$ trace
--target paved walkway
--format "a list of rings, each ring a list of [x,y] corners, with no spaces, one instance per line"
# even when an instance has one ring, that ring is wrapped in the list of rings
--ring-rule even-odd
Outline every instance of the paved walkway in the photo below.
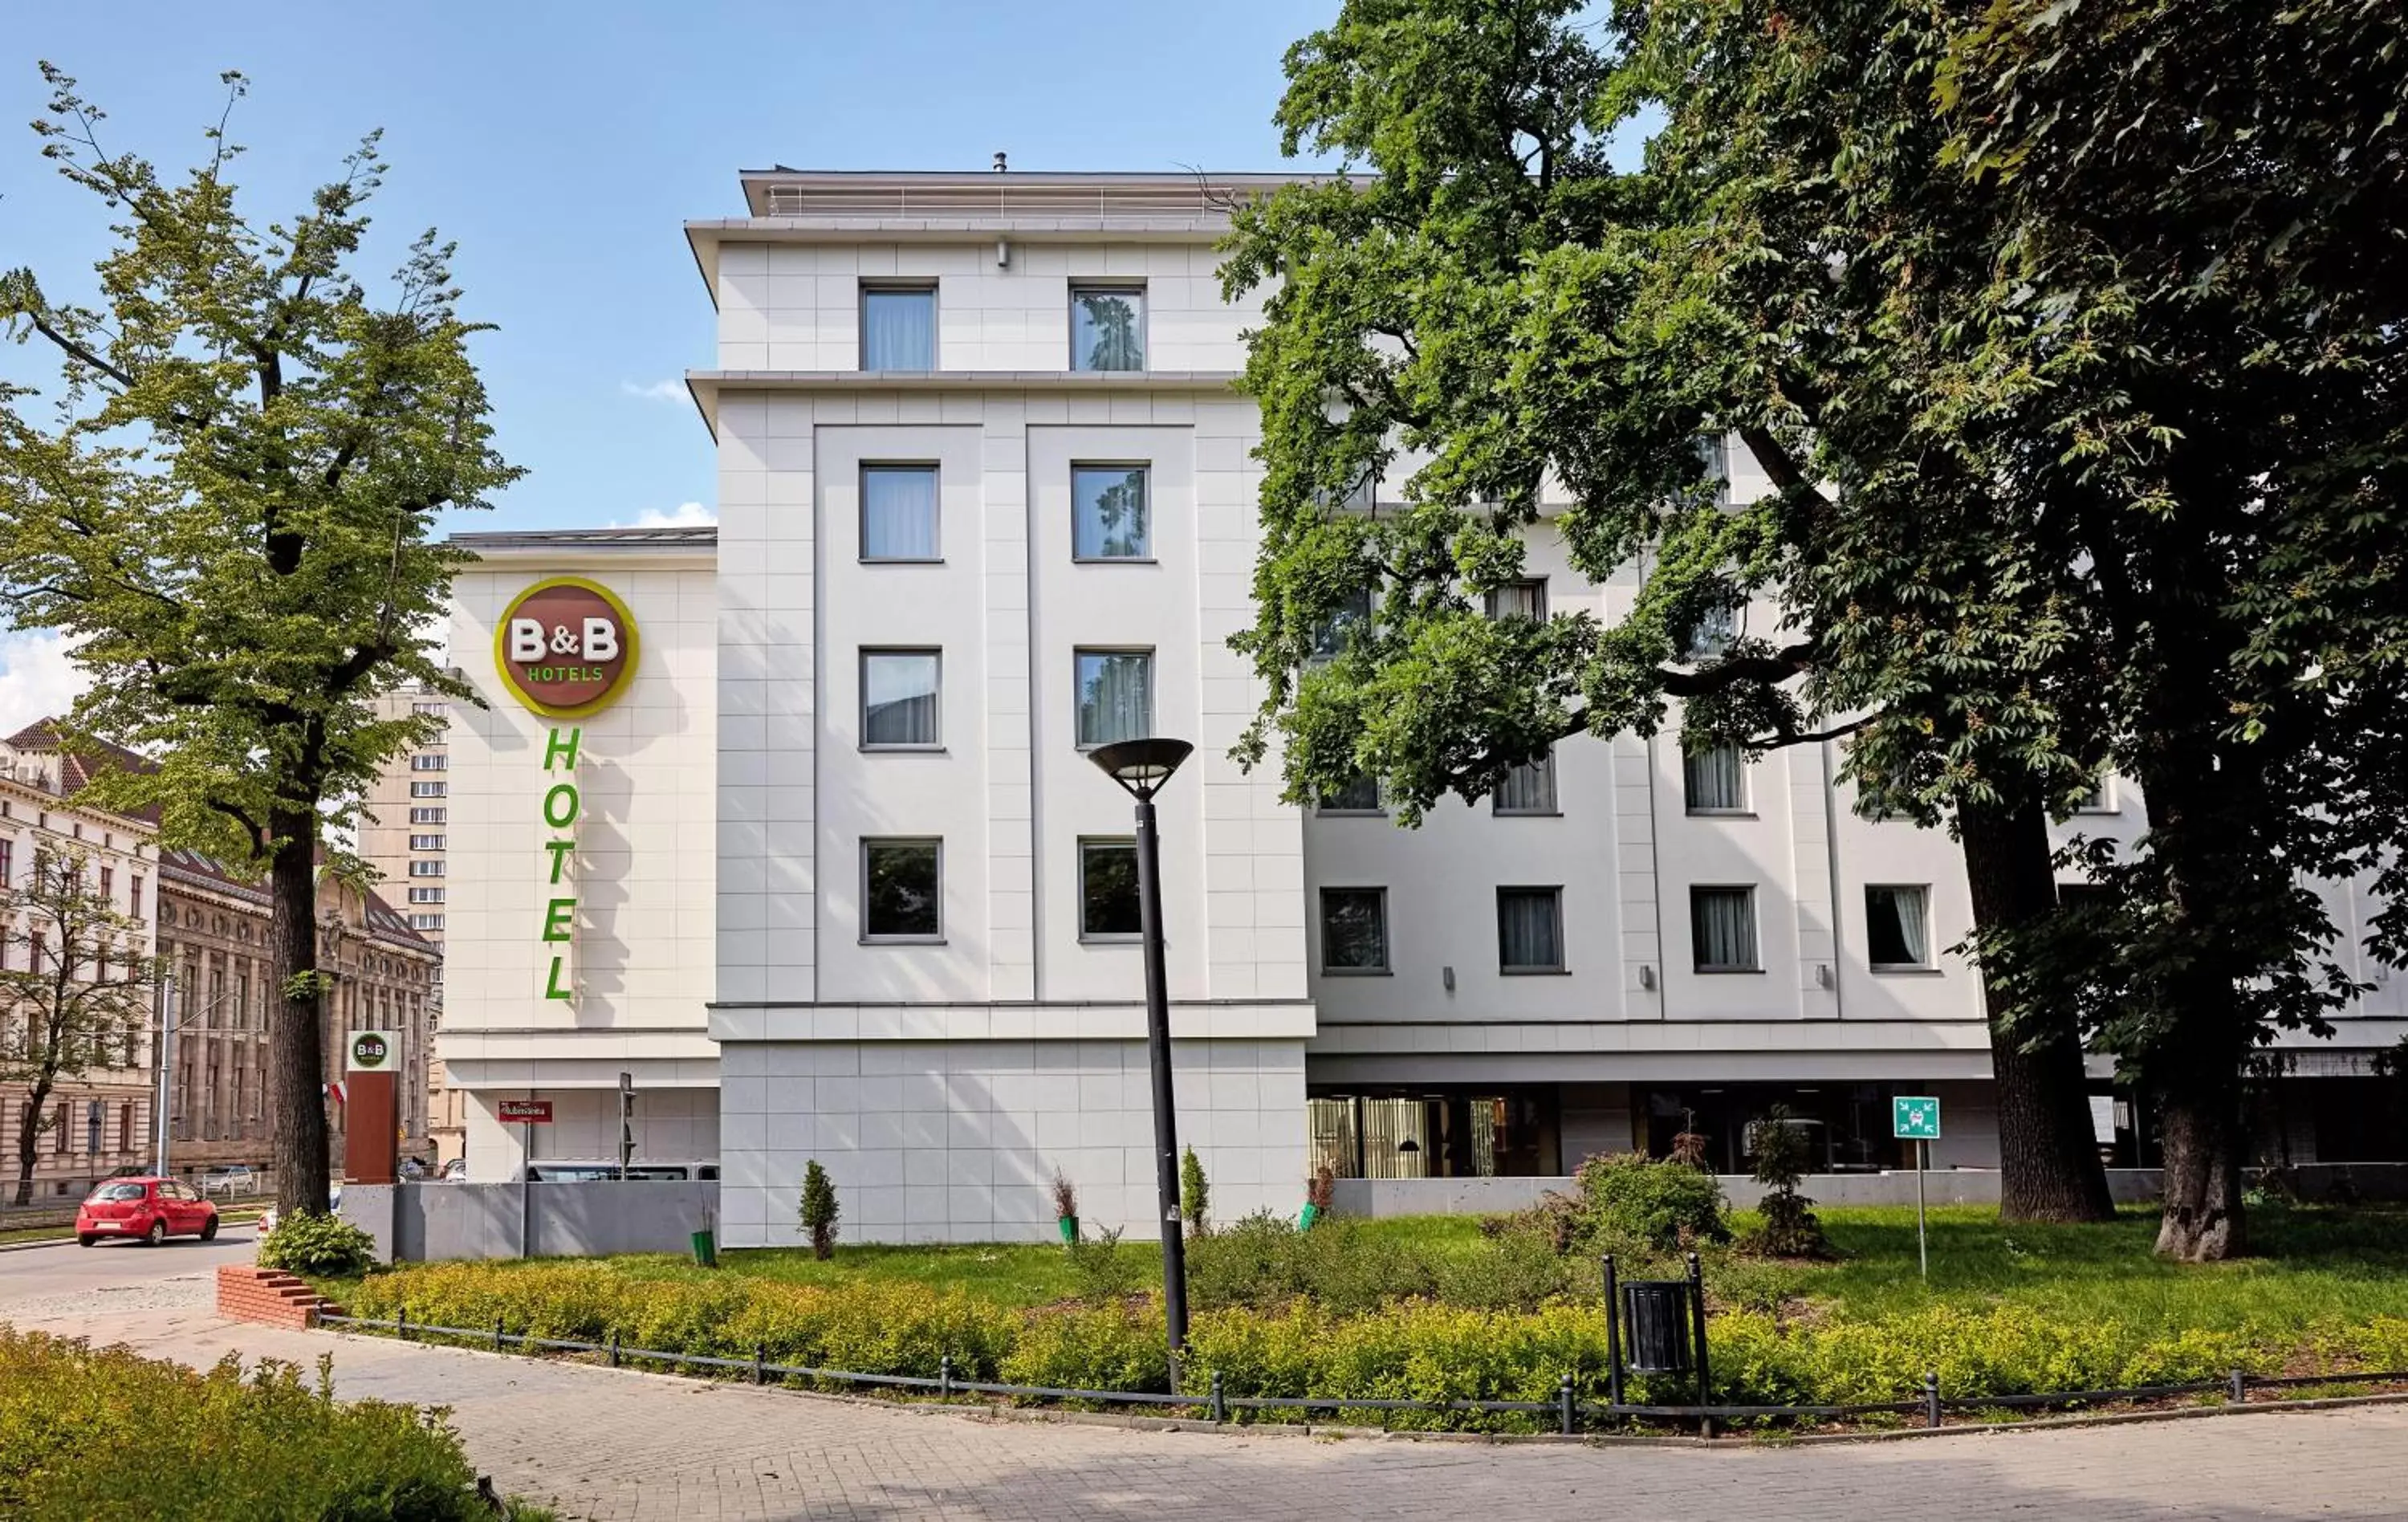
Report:
[[[2408,1407],[2380,1407],[1880,1443],[1706,1452],[1677,1447],[1493,1445],[1182,1432],[997,1421],[327,1333],[292,1333],[225,1323],[209,1314],[204,1275],[152,1281],[136,1297],[11,1296],[0,1265],[0,1317],[61,1333],[95,1336],[204,1365],[229,1350],[308,1363],[331,1350],[338,1394],[450,1404],[473,1460],[507,1491],[554,1501],[567,1516],[596,1518],[1242,1518],[1372,1517],[1512,1522],[1541,1518],[1862,1519],[2081,1518],[2085,1522],[2166,1517],[2250,1519],[2389,1518],[2408,1514]]]

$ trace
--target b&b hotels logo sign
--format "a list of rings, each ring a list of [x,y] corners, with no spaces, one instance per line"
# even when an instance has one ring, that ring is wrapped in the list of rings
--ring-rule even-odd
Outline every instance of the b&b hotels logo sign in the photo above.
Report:
[[[607,588],[582,578],[551,578],[527,588],[513,600],[495,627],[495,659],[498,671],[525,707],[551,719],[580,718],[598,711],[620,696],[633,679],[638,653],[638,626],[624,603]],[[581,726],[550,726],[542,758],[546,775],[556,776],[544,794],[540,813],[551,837],[543,841],[545,883],[550,892],[541,924],[541,939],[551,952],[544,997],[567,1001],[576,996],[567,954],[573,944],[577,904],[570,867],[582,804],[574,776],[581,742]]]

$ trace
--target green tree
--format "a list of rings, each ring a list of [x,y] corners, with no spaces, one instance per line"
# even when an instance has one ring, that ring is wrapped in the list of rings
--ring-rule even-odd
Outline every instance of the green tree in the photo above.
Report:
[[[37,851],[19,883],[0,883],[0,1083],[23,1085],[23,1108],[17,1126],[15,1204],[29,1205],[41,1137],[55,1123],[48,1100],[62,1081],[74,1082],[92,1070],[136,1067],[150,1023],[157,968],[142,952],[143,928],[98,890],[87,854],[56,840]]]
[[[1192,1238],[1203,1236],[1209,1228],[1210,1185],[1204,1168],[1193,1147],[1189,1146],[1183,1150],[1179,1177],[1179,1210],[1188,1236]]]
[[[798,1208],[798,1219],[811,1244],[815,1258],[824,1260],[831,1258],[838,1231],[840,1206],[833,1182],[824,1167],[814,1158],[807,1162]]]
[[[103,147],[103,116],[57,68],[43,65],[53,97],[34,128],[59,173],[121,218],[99,268],[99,307],[66,301],[25,268],[0,275],[0,321],[20,342],[39,340],[60,360],[47,424],[32,421],[36,394],[12,386],[0,411],[0,580],[13,625],[64,630],[93,684],[73,709],[66,743],[96,738],[157,758],[156,771],[113,771],[94,785],[97,802],[160,810],[165,839],[265,870],[273,907],[269,949],[281,990],[268,1021],[279,1202],[283,1211],[324,1212],[329,1191],[314,907],[317,854],[386,760],[434,737],[436,720],[376,718],[375,696],[408,682],[472,699],[438,665],[434,637],[458,555],[433,538],[441,510],[480,507],[516,474],[493,450],[486,394],[467,352],[478,326],[459,317],[447,245],[429,233],[413,242],[385,302],[373,301],[354,270],[384,165],[371,134],[296,216],[262,224],[241,209],[231,172],[240,151],[219,121],[199,166],[165,179],[144,158]],[[227,74],[229,113],[246,87]]]
[[[1474,800],[1566,736],[1656,732],[1676,699],[1686,740],[1765,748],[1850,739],[1844,763],[1868,806],[1954,828],[1968,859],[2000,1104],[2005,1208],[2013,1218],[2096,1219],[2110,1208],[2088,1127],[2072,1007],[2010,964],[2015,931],[2056,912],[2046,818],[2085,792],[2103,756],[2067,712],[2094,696],[2078,677],[2086,641],[2071,564],[1996,517],[1988,490],[2014,440],[1971,429],[1927,382],[1941,358],[1930,340],[1971,305],[1943,277],[1952,266],[1984,279],[1989,233],[1926,104],[1945,36],[1887,47],[1877,7],[1845,7],[1846,35],[1789,34],[1753,7],[1624,7],[1609,52],[1561,0],[1358,0],[1289,53],[1283,139],[1379,172],[1295,186],[1239,211],[1226,279],[1233,291],[1275,283],[1246,373],[1264,412],[1266,472],[1256,626],[1241,639],[1268,692],[1248,754],[1281,738],[1292,798],[1375,775],[1404,824],[1448,792]],[[1630,612],[1610,626],[1581,611],[1533,621],[1485,618],[1481,596],[1517,576],[1546,479],[1571,501],[1551,523],[1575,567],[1598,582],[1637,576]],[[1728,431],[1743,439],[1776,487],[1763,501],[1727,507],[1697,439]],[[1689,636],[1737,599],[1772,603],[1776,627],[1700,655]],[[1609,139],[1643,105],[1663,113],[1642,170],[1616,172]],[[1402,508],[1351,510],[1366,478],[1412,458]],[[1323,631],[1364,606],[1336,646]]]

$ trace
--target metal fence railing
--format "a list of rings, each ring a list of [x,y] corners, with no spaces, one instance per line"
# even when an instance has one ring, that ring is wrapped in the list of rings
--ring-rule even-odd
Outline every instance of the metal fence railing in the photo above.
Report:
[[[1084,1389],[976,1380],[956,1375],[950,1355],[942,1357],[936,1377],[881,1373],[771,1362],[761,1346],[751,1359],[631,1347],[615,1338],[605,1343],[512,1333],[498,1320],[492,1328],[466,1328],[408,1321],[406,1314],[388,1320],[322,1313],[322,1324],[413,1338],[447,1339],[500,1351],[603,1354],[613,1368],[636,1362],[729,1371],[759,1385],[792,1379],[930,1393],[943,1400],[970,1395],[1189,1410],[1224,1425],[1237,1413],[1298,1410],[1385,1413],[1551,1414],[1560,1434],[1573,1437],[1619,1421],[1695,1423],[1710,1437],[1714,1422],[1845,1420],[1872,1416],[1919,1416],[1927,1429],[1942,1428],[1947,1414],[2029,1409],[2068,1409],[2218,1394],[2227,1405],[2246,1404],[2250,1391],[2319,1386],[2408,1384],[2408,1371],[2354,1371],[2270,1378],[2233,1369],[2221,1380],[2117,1388],[1943,1398],[1935,1373],[1926,1373],[1921,1396],[1902,1400],[1819,1404],[1663,1404],[1581,1400],[1574,1373],[1562,1374],[1553,1400],[1425,1400],[1229,1394],[1217,1371],[1205,1391],[1182,1394]]]

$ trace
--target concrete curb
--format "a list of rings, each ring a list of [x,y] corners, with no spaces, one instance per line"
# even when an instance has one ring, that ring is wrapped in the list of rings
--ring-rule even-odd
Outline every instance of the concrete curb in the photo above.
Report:
[[[685,1390],[720,1388],[769,1391],[792,1398],[926,1416],[1039,1425],[1072,1425],[1244,1438],[1262,1436],[1504,1446],[1671,1447],[1726,1453],[1758,1452],[1770,1448],[2001,1435],[2084,1428],[2408,1404],[2408,1392],[2042,1417],[2014,1422],[1795,1435],[1733,1435],[1711,1439],[1675,1434],[1438,1432],[1308,1423],[1212,1423],[1209,1420],[1014,1406],[998,1402],[904,1400],[805,1389],[774,1384],[758,1387],[740,1378],[712,1379],[634,1367],[609,1368],[575,1355],[535,1358],[666,1383]],[[531,1356],[447,1343],[416,1344],[483,1357],[529,1359]],[[311,1329],[341,1340],[391,1343],[394,1337],[321,1326]]]

